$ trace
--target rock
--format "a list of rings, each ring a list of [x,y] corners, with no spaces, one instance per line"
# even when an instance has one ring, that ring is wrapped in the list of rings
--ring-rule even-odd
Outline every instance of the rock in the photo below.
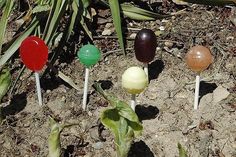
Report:
[[[130,36],[131,39],[135,39],[135,38],[137,34],[136,33],[132,33]]]
[[[102,149],[104,146],[102,142],[98,142],[93,144],[92,145],[93,148],[99,150],[97,149]]]
[[[217,103],[227,98],[229,95],[230,93],[226,90],[228,89],[226,89],[221,86],[217,87],[213,92],[213,100],[216,104]]]
[[[171,48],[172,48],[173,44],[173,42],[166,41],[164,44],[166,47]]]
[[[109,29],[104,29],[104,32],[103,30],[102,35],[106,36],[107,35],[111,35],[112,33],[113,32]]]

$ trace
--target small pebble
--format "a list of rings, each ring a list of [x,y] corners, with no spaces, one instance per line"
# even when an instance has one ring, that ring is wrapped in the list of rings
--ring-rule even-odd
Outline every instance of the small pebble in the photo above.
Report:
[[[104,146],[102,142],[98,142],[93,144],[92,145],[93,148],[98,150],[103,148]]]

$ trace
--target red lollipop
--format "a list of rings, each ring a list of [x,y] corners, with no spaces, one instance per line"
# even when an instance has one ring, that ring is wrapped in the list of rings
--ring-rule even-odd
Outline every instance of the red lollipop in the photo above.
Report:
[[[40,86],[39,75],[38,71],[42,70],[43,66],[46,64],[48,57],[48,49],[46,45],[43,40],[38,37],[34,36],[29,36],[31,37],[27,37],[21,44],[20,49],[20,56],[23,62],[27,68],[35,72],[36,84],[37,92],[39,103],[39,105],[42,105],[42,101],[41,90]]]
[[[27,37],[22,43],[20,47],[20,56],[22,60],[26,67],[33,71],[40,71],[46,63],[46,62],[48,58],[48,49],[46,45],[43,40],[38,37],[34,36],[29,36],[31,37]]]

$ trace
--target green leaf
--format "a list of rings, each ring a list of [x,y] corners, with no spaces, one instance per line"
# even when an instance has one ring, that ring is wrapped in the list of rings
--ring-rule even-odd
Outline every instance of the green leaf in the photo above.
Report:
[[[52,41],[51,40],[59,25],[59,23],[63,15],[66,10],[67,4],[70,2],[67,0],[58,0],[56,1],[52,1],[52,8],[51,8],[49,16],[47,20],[47,23],[45,27],[44,34],[43,38],[46,43],[48,44]]]
[[[5,68],[1,70],[0,75],[0,103],[2,98],[5,94],[6,94],[11,83],[11,79],[10,70],[7,68]]]
[[[146,10],[136,7],[130,4],[128,4],[124,3],[126,4],[121,4],[121,10],[123,14],[132,19],[137,20],[156,20],[158,17],[158,19],[168,17],[171,15],[163,15],[159,14]]]
[[[7,0],[6,3],[6,4],[3,10],[3,14],[1,18],[0,25],[0,57],[2,53],[1,54],[3,41],[5,34],[6,27],[7,25],[8,17],[9,17],[13,7],[14,3],[14,1],[12,0]]]
[[[179,157],[188,157],[187,154],[187,153],[180,143],[178,143],[179,155]]]
[[[5,5],[6,4],[6,0],[0,0],[0,9],[2,9]]]
[[[140,135],[141,135],[143,128],[141,123],[140,123],[138,118],[136,114],[127,103],[124,102],[119,100],[119,99],[112,95],[104,92],[99,84],[95,83],[94,86],[97,92],[101,94],[104,98],[108,100],[112,107],[112,109],[105,109],[101,114],[100,118],[105,127],[111,130],[115,137],[115,142],[116,146],[117,154],[118,157],[127,157],[131,144],[134,138]]]
[[[177,0],[180,1],[191,3],[201,4],[210,5],[236,5],[236,0]]]
[[[33,8],[32,12],[33,14],[43,12],[51,10],[50,9],[50,8],[49,4],[44,4],[46,5],[38,5]]]
[[[76,125],[80,125],[76,123],[74,124],[60,124],[55,121],[52,117],[49,117],[50,133],[48,139],[48,143],[49,153],[48,157],[60,157],[61,152],[61,148],[60,135],[63,130],[64,129],[68,127],[70,127]]]
[[[35,18],[34,18],[31,23],[23,33],[12,40],[9,47],[4,53],[4,54],[0,59],[0,67],[4,65],[11,57],[17,50],[20,46],[20,45],[24,39],[30,35],[32,33],[39,23],[39,21]]]
[[[50,116],[49,122],[50,120],[50,127],[51,129],[50,134],[48,139],[49,155],[47,156],[52,157],[60,157],[61,149],[60,138],[60,134],[62,130],[61,126],[52,118]]]
[[[109,5],[111,10],[113,21],[115,28],[118,38],[119,43],[122,50],[124,54],[126,54],[124,44],[122,30],[121,24],[120,5],[118,0],[109,0]]]

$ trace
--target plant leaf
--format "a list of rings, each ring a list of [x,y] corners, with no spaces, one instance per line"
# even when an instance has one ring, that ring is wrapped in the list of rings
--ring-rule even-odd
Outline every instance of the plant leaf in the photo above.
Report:
[[[99,84],[95,83],[94,86],[97,92],[101,94],[104,98],[108,100],[112,107],[112,109],[107,109],[103,111],[100,117],[101,121],[104,125],[106,127],[112,131],[115,137],[115,141],[117,152],[117,156],[122,157],[127,157],[129,149],[131,145],[133,138],[134,138],[141,134],[141,133],[143,129],[142,124],[140,123],[138,118],[136,114],[131,108],[128,104],[120,100],[114,96],[110,94],[107,94],[104,92]]]
[[[33,14],[43,12],[51,10],[50,9],[50,8],[49,4],[44,4],[46,5],[38,5],[33,8],[32,12]]]
[[[0,103],[2,98],[5,94],[6,94],[11,83],[11,79],[10,70],[7,68],[5,68],[1,70],[0,75]]]
[[[236,0],[176,0],[176,1],[192,3],[198,4],[213,5],[236,5]]]
[[[6,4],[3,10],[3,14],[1,18],[0,25],[0,57],[2,53],[1,54],[3,41],[5,34],[5,32],[7,24],[8,18],[12,10],[14,2],[13,0],[7,0],[6,3]]]
[[[60,135],[63,130],[64,129],[75,125],[79,125],[78,123],[66,124],[60,124],[55,121],[52,117],[49,117],[50,133],[48,139],[49,155],[47,156],[52,157],[60,157],[61,152],[61,148]]]
[[[3,6],[4,8],[4,6],[6,2],[6,0],[1,0],[0,3],[0,10]]]
[[[122,3],[124,4],[121,4],[121,10],[123,14],[132,19],[137,20],[156,20],[158,17],[158,19],[163,18],[170,17],[170,15],[163,15],[159,14],[146,10],[136,7],[133,5],[125,3],[126,4]]]
[[[49,121],[50,123],[50,127],[51,129],[48,140],[49,154],[48,156],[51,157],[60,157],[61,149],[60,138],[60,134],[62,129],[60,125],[52,118],[50,117]]]
[[[30,35],[32,33],[39,23],[39,21],[35,18],[34,18],[31,23],[25,31],[26,32],[24,32],[11,41],[9,48],[5,51],[3,56],[0,59],[0,67],[4,65],[11,57],[17,50],[24,39]]]
[[[180,143],[178,143],[179,157],[188,157],[187,154],[187,153]]]
[[[118,0],[109,0],[109,5],[111,10],[112,16],[113,21],[115,28],[118,38],[119,43],[122,50],[124,54],[126,54],[124,46],[124,44],[122,30],[121,24],[120,9],[120,5]]]
[[[48,18],[44,33],[44,38],[43,36],[44,41],[48,44],[50,43],[53,36],[55,32],[58,27],[59,23],[61,19],[61,18],[66,10],[67,5],[69,1],[67,0],[56,0],[58,1],[53,1],[52,8],[50,12],[49,18]]]

